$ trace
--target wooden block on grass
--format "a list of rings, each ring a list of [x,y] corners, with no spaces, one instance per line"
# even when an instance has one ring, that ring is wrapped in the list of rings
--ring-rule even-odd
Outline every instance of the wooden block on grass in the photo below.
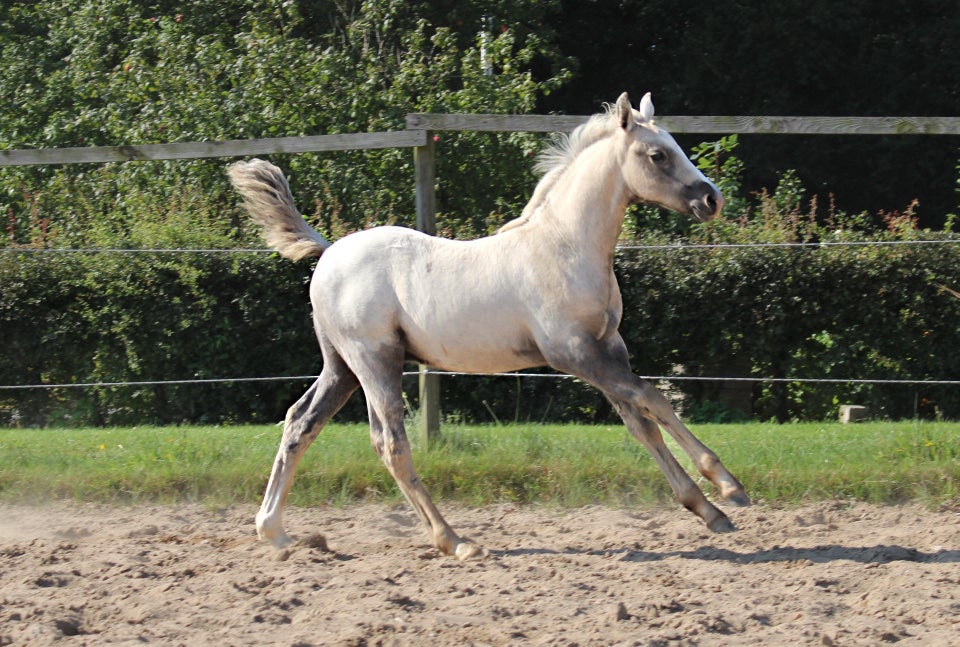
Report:
[[[844,424],[854,422],[862,421],[868,419],[870,413],[868,407],[859,405],[840,405],[839,410],[839,422]]]

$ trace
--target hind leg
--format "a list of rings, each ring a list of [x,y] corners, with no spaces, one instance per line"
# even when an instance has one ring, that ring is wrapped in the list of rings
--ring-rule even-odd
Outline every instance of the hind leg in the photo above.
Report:
[[[484,555],[485,551],[475,544],[458,536],[448,524],[435,505],[415,470],[409,442],[405,432],[403,419],[404,411],[401,386],[403,356],[401,347],[383,347],[376,353],[363,352],[363,357],[352,363],[359,378],[368,404],[372,446],[410,504],[427,527],[434,545],[445,554],[454,556],[462,560]]]
[[[335,352],[324,352],[324,366],[319,377],[296,403],[288,409],[282,437],[262,503],[256,515],[256,527],[259,538],[278,547],[286,546],[292,541],[283,528],[283,507],[293,481],[296,468],[303,455],[324,426],[343,405],[359,385],[358,381]]]

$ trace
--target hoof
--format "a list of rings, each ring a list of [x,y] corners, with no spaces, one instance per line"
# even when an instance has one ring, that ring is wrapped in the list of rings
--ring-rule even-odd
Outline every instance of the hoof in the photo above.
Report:
[[[477,558],[483,558],[487,556],[487,551],[478,545],[468,541],[464,541],[458,544],[454,552],[454,556],[460,561],[464,561]]]
[[[269,531],[265,528],[257,527],[257,533],[260,541],[268,543],[279,549],[286,548],[293,544],[294,540],[283,530],[277,530]]]
[[[294,539],[289,536],[285,531],[283,526],[282,517],[276,514],[272,515],[259,511],[255,517],[255,524],[258,537],[260,541],[269,543],[277,548],[285,548],[294,543]]]
[[[273,537],[264,539],[276,548],[283,549],[291,546],[295,543],[293,538],[285,533],[282,533]]]
[[[724,533],[737,531],[735,527],[726,515],[722,515],[709,522],[707,525],[710,530],[716,533]]]
[[[724,497],[725,501],[737,507],[746,507],[751,505],[751,500],[744,490],[740,489],[741,490],[736,490]]]

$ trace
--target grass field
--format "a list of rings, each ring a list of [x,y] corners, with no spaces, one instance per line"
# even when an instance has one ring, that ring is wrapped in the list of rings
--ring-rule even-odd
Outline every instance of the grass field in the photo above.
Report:
[[[105,502],[170,502],[188,500],[218,504],[259,501],[281,435],[279,426],[202,427],[198,426],[91,429],[0,429],[0,500],[33,501],[60,498]],[[744,484],[753,499],[780,503],[837,498],[882,502],[919,501],[933,506],[960,504],[960,423],[904,421],[842,425],[833,423],[696,425],[693,430]],[[542,502],[568,506],[596,503],[615,505],[647,504],[671,499],[666,481],[646,451],[619,426],[535,425],[485,426],[445,426],[442,440],[429,449],[415,448],[413,460],[434,497],[474,505],[496,502]],[[371,450],[366,425],[330,425],[303,459],[290,499],[293,505],[342,504],[361,499],[402,500],[393,482]],[[691,463],[671,445],[684,467]],[[711,487],[695,475],[710,496]]]

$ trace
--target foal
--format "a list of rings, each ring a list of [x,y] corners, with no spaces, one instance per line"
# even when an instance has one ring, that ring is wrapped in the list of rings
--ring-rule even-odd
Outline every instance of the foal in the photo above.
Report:
[[[251,217],[262,227],[267,244],[289,259],[319,257],[310,286],[314,326],[323,357],[323,372],[287,413],[282,438],[256,522],[259,537],[281,547],[292,541],[283,529],[282,510],[299,460],[323,427],[359,386],[367,399],[372,445],[442,552],[462,560],[484,554],[479,546],[458,536],[440,514],[415,471],[405,430],[401,380],[404,361],[416,361],[450,371],[481,373],[510,371],[545,365],[576,376],[601,390],[622,417],[629,432],[651,452],[679,501],[718,533],[735,529],[727,516],[708,500],[664,444],[660,428],[668,432],[725,499],[737,504],[750,503],[742,486],[677,417],[663,394],[630,370],[627,350],[618,330],[622,312],[620,292],[613,271],[614,250],[628,205],[651,202],[705,221],[719,213],[723,200],[717,188],[687,159],[671,136],[655,124],[649,93],[634,111],[625,92],[606,112],[593,117],[543,154],[539,167],[545,173],[522,215],[495,235],[471,241],[446,240],[401,227],[378,227],[350,235],[332,244],[312,229],[297,211],[287,182],[279,168],[259,159],[231,165],[229,175]]]

